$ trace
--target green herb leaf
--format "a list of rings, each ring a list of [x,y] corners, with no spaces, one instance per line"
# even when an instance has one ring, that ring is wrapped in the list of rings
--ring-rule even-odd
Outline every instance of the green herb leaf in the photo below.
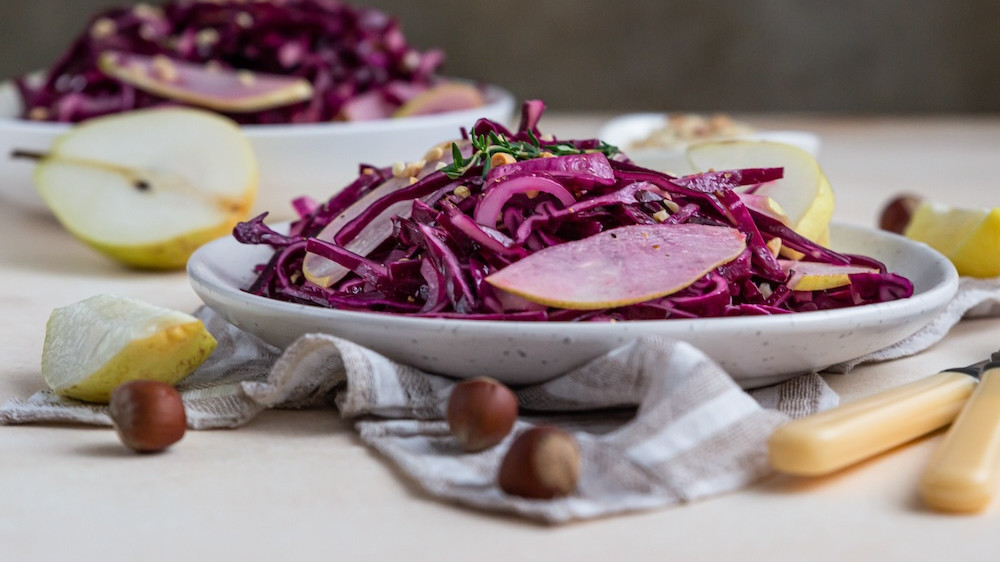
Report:
[[[463,157],[456,143],[452,144],[453,163],[441,169],[453,180],[463,176],[470,170],[482,164],[482,177],[484,178],[492,166],[491,159],[494,154],[507,153],[519,161],[542,157],[546,153],[557,156],[580,154],[588,152],[601,152],[610,158],[620,152],[618,148],[601,141],[596,149],[581,149],[570,143],[555,142],[543,145],[532,131],[528,131],[529,141],[511,141],[505,136],[492,131],[482,135],[471,135],[470,141],[473,149],[472,155],[467,159]]]

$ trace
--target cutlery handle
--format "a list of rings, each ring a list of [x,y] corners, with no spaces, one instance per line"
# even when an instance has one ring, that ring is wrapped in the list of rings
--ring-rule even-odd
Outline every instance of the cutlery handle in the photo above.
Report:
[[[932,456],[920,484],[920,490],[926,504],[934,508],[947,511],[970,512],[980,510],[987,506],[994,494],[1000,477],[1000,363],[990,363],[982,374],[980,384],[947,432],[942,443]]]
[[[830,473],[931,432],[952,422],[976,386],[976,379],[960,371],[945,371],[808,417],[792,421],[778,428],[769,439],[769,457],[771,464],[776,470],[790,474],[814,476]]]

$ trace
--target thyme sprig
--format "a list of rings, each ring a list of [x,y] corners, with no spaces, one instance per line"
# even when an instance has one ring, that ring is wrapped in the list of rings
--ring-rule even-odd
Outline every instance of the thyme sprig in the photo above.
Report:
[[[491,131],[481,135],[472,135],[470,139],[473,151],[469,158],[464,157],[457,143],[452,143],[453,162],[441,169],[450,179],[458,179],[474,168],[481,166],[484,179],[490,169],[493,156],[500,153],[508,154],[519,161],[542,157],[546,155],[560,156],[593,152],[601,152],[610,158],[620,151],[617,147],[601,141],[596,148],[581,148],[570,142],[555,142],[543,144],[532,132],[528,131],[529,141],[511,141],[504,135]]]

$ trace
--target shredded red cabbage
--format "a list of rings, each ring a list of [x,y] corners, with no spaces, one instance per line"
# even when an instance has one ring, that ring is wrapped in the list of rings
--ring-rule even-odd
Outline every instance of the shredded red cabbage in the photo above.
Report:
[[[525,103],[521,127],[514,133],[497,123],[480,119],[464,142],[454,144],[451,154],[434,153],[440,162],[416,167],[412,181],[400,170],[364,168],[357,181],[322,205],[312,206],[283,235],[264,223],[265,214],[237,226],[233,235],[244,244],[268,244],[276,250],[269,263],[258,265],[258,277],[248,291],[269,298],[341,309],[465,319],[577,321],[641,320],[778,314],[850,307],[905,298],[913,294],[912,283],[871,257],[838,253],[802,237],[776,219],[743,204],[736,189],[781,178],[782,168],[746,169],[676,177],[637,166],[615,148],[596,140],[544,140],[536,127],[545,105],[537,100]],[[496,289],[483,280],[490,274],[541,249],[625,225],[692,223],[735,227],[747,235],[747,248],[738,258],[720,266],[685,289],[668,296],[623,307],[583,311],[546,307]],[[851,274],[849,285],[821,291],[789,290],[788,277],[766,243],[777,237],[783,246],[801,252],[807,261],[872,267],[875,273]],[[307,254],[334,262],[344,273],[330,278],[329,286],[313,282],[303,267]],[[362,256],[346,248],[355,236],[376,236],[376,247]],[[392,181],[396,185],[360,208],[351,205]],[[381,211],[404,202],[408,212],[386,218]],[[493,167],[496,154],[511,156],[515,162]]]
[[[234,113],[227,116],[241,123],[266,124],[323,122],[342,118],[348,103],[377,93],[380,105],[391,111],[439,79],[435,75],[444,59],[441,50],[417,51],[408,44],[396,19],[374,8],[351,6],[336,0],[273,0],[269,2],[174,0],[158,6],[113,7],[96,14],[63,55],[46,72],[41,82],[25,76],[15,81],[24,105],[23,118],[74,123],[97,116],[176,102],[134,88],[102,73],[96,62],[102,52],[117,51],[146,55],[164,55],[174,60],[309,79],[317,95],[308,101],[252,113]]]

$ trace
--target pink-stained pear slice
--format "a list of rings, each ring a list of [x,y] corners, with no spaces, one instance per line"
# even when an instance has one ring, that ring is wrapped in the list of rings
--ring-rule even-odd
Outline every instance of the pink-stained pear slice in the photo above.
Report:
[[[384,119],[392,116],[393,112],[392,104],[387,100],[383,92],[376,90],[370,90],[370,91],[357,95],[347,101],[341,106],[340,113],[340,117],[346,121],[368,121]]]
[[[259,111],[305,101],[312,97],[313,89],[310,82],[302,78],[250,72],[243,70],[230,70],[171,59],[163,55],[149,56],[109,51],[101,54],[98,61],[99,69],[107,75],[142,90],[164,98],[225,113],[242,113]]]
[[[745,235],[734,228],[696,224],[656,224],[619,227],[587,238],[545,248],[488,276],[485,280],[496,288],[544,305],[568,309],[591,310],[630,305],[675,293],[690,285],[717,267],[737,258],[746,248]]]
[[[403,104],[395,113],[395,117],[407,117],[447,112],[479,107],[485,104],[485,99],[480,89],[472,85],[454,82],[448,82],[431,87],[415,96]]]
[[[404,173],[393,176],[356,201],[327,224],[316,237],[322,241],[332,242],[339,231],[377,201],[401,189],[410,186],[415,178],[423,178],[437,169],[440,162],[450,163],[452,157],[450,151],[432,151],[426,156],[422,168],[409,170],[404,169]],[[344,245],[344,249],[365,257],[391,236],[393,232],[392,218],[396,216],[406,218],[410,216],[414,200],[405,199],[388,206],[370,222],[351,240]],[[307,252],[303,264],[303,272],[307,280],[317,285],[329,287],[350,273],[349,269],[319,254]],[[436,152],[435,158],[430,156]],[[413,177],[408,174],[415,173]]]
[[[344,246],[346,250],[365,256],[376,248],[392,235],[393,226],[391,220],[393,216],[408,218],[414,201],[407,199],[389,206],[370,223],[353,239]],[[321,240],[331,242],[342,227],[356,217],[371,204],[385,196],[410,184],[409,178],[393,177],[364,196],[331,221],[316,237]],[[317,285],[329,287],[350,273],[349,269],[319,254],[307,252],[303,264],[303,272],[307,280]]]
[[[833,264],[793,260],[779,260],[782,269],[789,273],[789,277],[786,283],[789,289],[800,291],[819,291],[849,285],[850,281],[849,275],[863,273],[878,273],[878,269],[862,266]]]
[[[790,221],[784,211],[774,199],[766,195],[746,193],[738,193],[739,198],[747,208],[756,211],[777,221],[787,226],[791,226]]]

